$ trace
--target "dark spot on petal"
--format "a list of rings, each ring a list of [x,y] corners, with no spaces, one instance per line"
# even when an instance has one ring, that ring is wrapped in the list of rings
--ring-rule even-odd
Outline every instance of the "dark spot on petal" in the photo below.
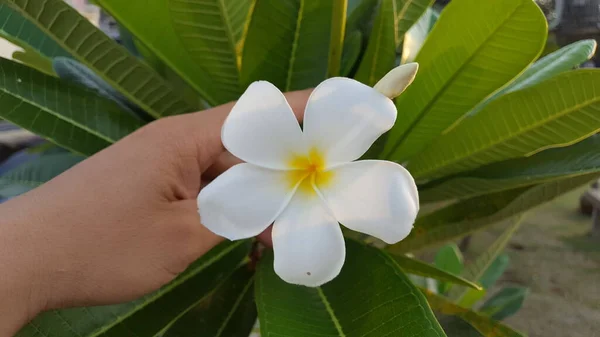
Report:
[[[309,276],[312,274],[309,272],[305,273]]]

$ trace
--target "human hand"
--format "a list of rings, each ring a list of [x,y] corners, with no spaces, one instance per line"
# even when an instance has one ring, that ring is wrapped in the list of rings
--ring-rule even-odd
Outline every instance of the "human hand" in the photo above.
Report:
[[[12,200],[0,206],[0,291],[3,299],[0,305],[0,336],[11,334],[40,311],[63,307],[107,304],[128,301],[157,289],[171,280],[191,263],[222,240],[201,225],[197,210],[196,198],[202,186],[239,161],[223,149],[220,137],[222,124],[232,107],[232,102],[206,111],[161,119],[146,126],[108,148],[82,162],[39,188]],[[285,94],[297,117],[302,115],[310,90]]]

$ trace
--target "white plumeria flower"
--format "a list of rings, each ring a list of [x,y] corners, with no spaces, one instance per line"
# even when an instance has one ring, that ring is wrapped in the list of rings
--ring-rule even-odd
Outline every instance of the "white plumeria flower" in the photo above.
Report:
[[[400,241],[410,233],[419,208],[418,193],[413,177],[402,166],[392,162],[375,160],[355,161],[367,151],[374,141],[394,125],[398,113],[392,99],[410,84],[417,70],[417,64],[410,64],[394,69],[373,88],[347,78],[330,78],[315,88],[307,102],[302,129],[283,94],[272,84],[262,81],[251,84],[233,108],[222,128],[222,142],[229,152],[246,162],[232,167],[204,188],[198,196],[198,205],[202,223],[211,231],[230,240],[237,240],[257,236],[273,223],[274,271],[286,282],[306,286],[319,286],[331,280],[340,273],[345,257],[345,245],[339,222],[350,229],[374,236],[390,244]]]

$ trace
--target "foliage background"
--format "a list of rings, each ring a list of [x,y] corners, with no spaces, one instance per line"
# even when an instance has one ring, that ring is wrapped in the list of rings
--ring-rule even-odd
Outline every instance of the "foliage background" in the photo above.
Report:
[[[256,277],[245,266],[249,242],[226,243],[199,261],[174,282],[136,302],[112,307],[74,309],[45,313],[23,329],[19,336],[190,335],[247,335],[259,310],[262,334],[304,335],[316,331],[337,336],[409,334],[423,336],[444,335],[428,306],[454,318],[440,320],[449,336],[470,334],[521,336],[488,310],[491,302],[470,310],[482,293],[473,282],[486,286],[488,275],[520,221],[520,215],[598,177],[597,138],[591,137],[600,127],[598,82],[600,74],[595,70],[570,70],[593,55],[596,46],[594,41],[583,41],[560,50],[530,66],[544,49],[547,29],[543,15],[531,0],[456,0],[440,15],[427,9],[432,0],[361,0],[324,2],[315,0],[201,1],[163,0],[148,6],[140,2],[100,0],[99,4],[117,18],[130,40],[126,51],[58,0],[3,0],[0,4],[1,36],[22,46],[25,52],[13,55],[30,67],[1,60],[0,104],[7,109],[0,116],[34,132],[75,153],[88,156],[155,118],[192,111],[235,99],[254,80],[267,79],[286,91],[314,86],[329,76],[346,75],[371,85],[396,64],[413,58],[422,65],[416,81],[397,102],[400,122],[367,155],[404,163],[418,179],[424,203],[433,203],[433,213],[423,213],[409,239],[382,251],[350,240],[347,266],[335,282],[316,289],[292,287],[275,278],[267,257],[259,263]],[[54,149],[43,152],[39,159],[0,177],[0,194],[11,197],[42,183],[84,157]],[[510,224],[479,257],[465,265],[454,248],[433,266],[403,255],[465,236],[499,222]],[[424,294],[409,281],[408,274],[424,277]],[[313,321],[308,332],[301,320]],[[509,295],[501,303],[512,309]],[[376,245],[370,238],[356,237]]]

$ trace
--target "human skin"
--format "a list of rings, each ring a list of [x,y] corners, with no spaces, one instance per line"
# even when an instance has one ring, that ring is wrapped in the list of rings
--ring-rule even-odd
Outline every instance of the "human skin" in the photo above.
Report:
[[[170,281],[190,264],[223,240],[203,227],[197,211],[196,198],[201,188],[221,173],[239,161],[224,149],[220,137],[222,125],[234,103],[229,103],[209,110],[166,118],[151,123],[84,161],[38,188],[0,205],[0,336],[10,336],[41,311],[59,308],[119,303],[131,300],[153,291]],[[301,118],[310,90],[286,93],[287,99],[297,116]],[[262,240],[269,244],[270,232],[261,234]]]

